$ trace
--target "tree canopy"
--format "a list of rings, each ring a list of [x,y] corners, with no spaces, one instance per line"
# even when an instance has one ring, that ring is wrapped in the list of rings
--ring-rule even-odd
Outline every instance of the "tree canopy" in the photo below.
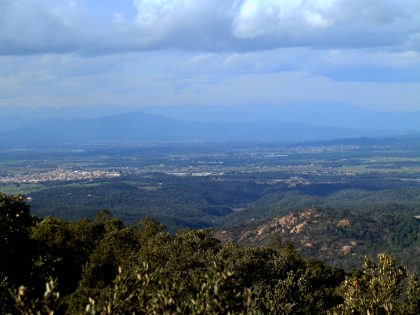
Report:
[[[349,314],[418,314],[420,310],[420,285],[418,279],[403,266],[398,266],[393,258],[385,254],[379,254],[377,261],[365,260],[362,269],[348,273],[315,260],[306,259],[299,256],[292,246],[274,238],[268,247],[247,247],[217,241],[208,230],[182,230],[171,234],[156,220],[147,218],[136,224],[126,226],[107,211],[101,210],[92,221],[84,220],[69,222],[50,217],[41,220],[31,216],[22,196],[8,196],[0,194],[0,233],[1,238],[0,275],[0,313],[43,314],[163,314],[257,314],[261,313],[276,314],[342,313]]]

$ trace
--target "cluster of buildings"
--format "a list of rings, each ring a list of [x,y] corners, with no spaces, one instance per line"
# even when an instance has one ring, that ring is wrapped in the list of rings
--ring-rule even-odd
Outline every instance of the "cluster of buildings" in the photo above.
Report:
[[[68,181],[85,180],[89,180],[101,178],[109,178],[118,177],[122,175],[118,172],[114,171],[100,170],[87,171],[75,170],[67,170],[59,168],[54,170],[46,172],[36,174],[20,175],[0,177],[0,183],[36,183],[52,181]]]

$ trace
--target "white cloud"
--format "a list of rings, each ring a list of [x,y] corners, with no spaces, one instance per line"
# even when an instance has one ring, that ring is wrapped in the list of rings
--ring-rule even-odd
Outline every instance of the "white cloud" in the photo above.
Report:
[[[137,16],[134,27],[138,35],[140,46],[146,48],[185,48],[195,50],[220,50],[231,48],[231,39],[230,28],[232,11],[235,7],[233,0],[203,0],[199,1],[191,0],[133,0],[137,11]]]
[[[397,49],[419,50],[420,18],[420,2],[416,0],[351,0],[156,0],[109,0],[106,4],[97,0],[84,1],[80,0],[1,0],[0,5],[0,54],[25,54],[49,52],[81,52],[105,54],[125,51],[159,49],[177,49],[217,51],[254,51],[284,47],[294,47],[301,46],[317,48],[391,47]]]
[[[309,29],[321,30],[332,26],[333,21],[328,19],[325,13],[337,1],[317,1],[285,0],[281,1],[271,0],[245,0],[233,21],[233,31],[234,35],[240,38],[253,38],[266,35],[277,35],[286,34],[293,35],[293,33],[304,33]]]
[[[126,104],[133,105],[202,104],[239,104],[264,98],[268,103],[290,102],[303,97],[320,101],[347,100],[354,104],[370,104],[379,108],[383,105],[391,106],[393,96],[401,99],[401,107],[418,108],[420,73],[420,2],[416,0],[323,0],[106,0],[0,0],[0,105],[27,104],[37,105]]]
[[[233,34],[242,40],[261,39],[267,47],[289,47],[298,46],[321,47],[339,47],[344,48],[404,45],[412,33],[420,30],[420,2],[407,0],[397,1],[387,0],[379,1],[356,0],[352,1],[338,0],[317,1],[305,0],[245,0],[233,21]]]
[[[23,1],[19,0],[11,1],[0,1],[0,53],[23,54],[30,52],[46,51],[59,51],[63,50],[76,49],[85,43],[80,39],[84,36],[80,29],[89,21],[84,20],[82,12],[73,1],[63,1],[39,0]]]

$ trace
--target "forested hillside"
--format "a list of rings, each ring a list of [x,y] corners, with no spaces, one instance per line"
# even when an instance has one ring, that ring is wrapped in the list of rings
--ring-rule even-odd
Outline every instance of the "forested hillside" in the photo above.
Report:
[[[416,272],[420,271],[419,257],[420,253],[420,223],[413,215],[408,215],[396,207],[388,207],[384,210],[375,212],[367,211],[343,210],[328,208],[320,208],[314,207],[273,217],[262,222],[222,228],[215,231],[214,236],[222,241],[231,241],[241,245],[252,246],[259,246],[268,244],[273,237],[279,237],[285,242],[291,242],[301,255],[321,260],[331,265],[338,266],[347,270],[358,267],[364,256],[375,257],[378,252],[385,251],[394,255],[398,261],[407,265]]]
[[[399,181],[373,175],[352,176],[338,183],[331,182],[334,178],[315,179],[308,176],[303,179],[295,179],[289,176],[275,173],[251,174],[230,174],[223,176],[174,176],[158,173],[148,173],[140,175],[78,182],[45,184],[41,190],[29,193],[32,212],[39,217],[53,216],[65,220],[93,219],[98,209],[108,209],[126,225],[136,223],[149,215],[168,227],[170,233],[184,228],[199,229],[206,228],[215,231],[217,239],[232,241],[245,246],[264,246],[271,235],[279,235],[283,240],[292,242],[301,255],[321,260],[329,264],[349,270],[359,265],[364,256],[374,258],[378,252],[386,251],[393,254],[398,261],[419,272],[420,238],[420,222],[414,218],[420,210],[420,183],[416,181]],[[298,218],[291,218],[296,222],[284,230],[274,223],[287,218],[295,213]],[[312,208],[317,208],[317,214],[309,219],[298,215]],[[273,228],[261,229],[272,224]],[[292,229],[302,224],[300,228]],[[259,230],[261,234],[255,237]]]
[[[348,273],[315,260],[302,259],[290,243],[282,243],[278,238],[272,238],[266,247],[243,247],[229,242],[223,243],[212,237],[209,231],[179,231],[174,234],[166,232],[164,227],[150,217],[128,227],[105,210],[99,211],[92,221],[86,220],[67,222],[51,217],[39,219],[30,215],[29,208],[23,201],[23,196],[7,196],[0,193],[0,237],[1,241],[0,270],[0,313],[43,314],[166,314],[257,314],[262,313],[281,314],[372,313],[379,314],[418,314],[420,310],[420,282],[406,267],[397,266],[393,258],[384,254],[378,255],[377,263],[365,258],[363,265],[363,271],[356,269]]]

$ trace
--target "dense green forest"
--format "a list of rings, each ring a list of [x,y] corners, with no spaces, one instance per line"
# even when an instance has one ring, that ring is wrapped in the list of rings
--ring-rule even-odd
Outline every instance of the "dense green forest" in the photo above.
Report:
[[[0,194],[0,297],[1,313],[40,314],[171,314],[179,313],[204,314],[258,314],[262,313],[281,314],[363,314],[418,314],[420,310],[420,281],[406,267],[397,265],[391,256],[380,253],[375,261],[367,259],[360,261],[361,268],[349,272],[329,266],[320,261],[302,258],[290,244],[273,237],[266,247],[245,247],[217,240],[206,230],[167,232],[163,226],[151,217],[128,226],[105,210],[98,211],[92,220],[65,221],[51,217],[40,219],[31,215],[23,197]]]
[[[292,242],[301,255],[321,260],[335,266],[349,270],[359,265],[364,256],[373,259],[378,252],[386,251],[394,256],[398,262],[408,265],[413,271],[420,272],[420,222],[413,217],[420,214],[420,184],[415,181],[394,181],[382,175],[360,175],[340,179],[327,175],[317,179],[307,175],[304,179],[311,183],[289,187],[290,183],[278,180],[290,180],[290,174],[267,173],[228,174],[222,177],[212,177],[176,176],[159,173],[147,173],[140,175],[126,175],[116,178],[82,182],[46,183],[44,189],[29,194],[32,213],[41,218],[51,216],[65,220],[93,219],[98,209],[108,209],[126,225],[135,224],[147,216],[151,216],[166,226],[173,233],[180,229],[210,229],[220,238],[247,246],[263,245],[268,236],[256,241],[243,235],[275,219],[315,207],[320,210],[321,219],[309,221],[299,233],[281,235],[282,239]],[[312,248],[303,246],[305,237],[311,239]],[[351,245],[352,251],[344,255],[342,248]],[[349,221],[346,225],[341,224],[340,220]],[[329,251],[321,251],[326,246]],[[274,230],[265,235],[274,234]],[[222,236],[221,231],[228,231]],[[226,239],[227,234],[233,235]]]
[[[418,273],[420,269],[419,259],[420,255],[420,223],[413,215],[407,215],[405,211],[398,206],[388,206],[376,212],[313,207],[302,209],[272,217],[264,221],[242,225],[220,228],[213,233],[215,237],[224,241],[231,241],[244,246],[263,246],[269,242],[272,237],[279,237],[285,242],[291,242],[302,256],[319,259],[328,264],[350,270],[359,266],[364,256],[374,258],[378,252],[386,251],[394,256],[399,263],[403,263]]]
[[[41,217],[50,215],[67,220],[73,220],[87,217],[92,218],[97,209],[107,208],[127,224],[134,223],[150,214],[174,231],[180,228],[206,228],[249,223],[251,219],[259,221],[290,212],[314,206],[346,210],[354,210],[367,213],[393,213],[396,206],[402,208],[398,213],[414,216],[420,213],[420,183],[408,181],[393,181],[381,175],[363,175],[348,177],[324,176],[320,178],[307,175],[301,179],[309,183],[291,185],[279,180],[288,179],[295,174],[263,173],[227,174],[222,177],[185,177],[173,176],[160,173],[148,173],[140,175],[128,175],[115,179],[99,179],[94,182],[46,183],[42,190],[31,192],[31,206],[34,214]]]

